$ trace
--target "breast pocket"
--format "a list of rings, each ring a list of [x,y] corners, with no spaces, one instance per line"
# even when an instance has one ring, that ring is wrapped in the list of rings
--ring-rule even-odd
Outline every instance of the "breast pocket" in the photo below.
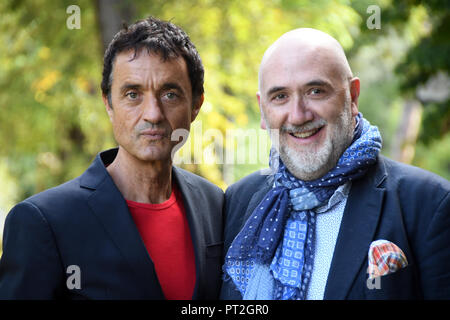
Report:
[[[414,269],[412,265],[409,265],[388,275],[381,276],[377,279],[371,279],[367,281],[365,291],[366,298],[370,300],[394,300],[417,299],[421,299],[421,296],[417,280],[414,275]]]

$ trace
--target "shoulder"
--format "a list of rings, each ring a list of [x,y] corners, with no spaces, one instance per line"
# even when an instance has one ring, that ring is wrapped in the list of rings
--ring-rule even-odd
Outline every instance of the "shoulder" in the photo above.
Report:
[[[76,210],[86,203],[86,197],[81,194],[78,179],[74,179],[56,187],[43,191],[28,198],[15,205],[8,214],[5,220],[5,226],[4,233],[13,232],[20,233],[29,237],[34,237],[35,241],[42,238],[45,240],[48,234],[52,234],[52,230],[56,222],[64,222]]]
[[[224,194],[223,190],[206,179],[178,167],[173,167],[174,178],[181,192],[186,199],[189,198],[192,207],[196,207],[206,214],[212,215],[210,214],[216,213],[221,215],[224,201]]]
[[[243,178],[228,187],[226,191],[226,196],[230,197],[235,194],[238,194],[242,196],[248,195],[252,195],[254,192],[262,187],[265,187],[270,181],[270,176],[266,174],[263,170],[258,170]]]
[[[52,208],[69,207],[75,202],[86,201],[87,197],[90,193],[80,187],[80,177],[78,177],[60,185],[46,190],[36,194],[24,200],[23,202],[28,203],[39,208],[48,209]]]
[[[450,182],[447,180],[433,173],[414,166],[401,163],[381,156],[379,160],[379,165],[384,166],[386,173],[386,186],[390,189],[394,189],[405,194],[434,194],[435,197],[440,197],[441,199],[445,196],[450,193]]]
[[[223,190],[211,182],[204,178],[179,167],[174,167],[174,170],[176,170],[176,173],[180,175],[184,178],[184,180],[193,185],[197,187],[201,192],[214,193],[212,194],[222,195],[222,197],[224,193]]]
[[[273,176],[268,175],[261,171],[257,171],[229,186],[225,193],[225,214],[227,218],[233,220],[232,216],[241,219],[249,206],[256,205],[255,201],[257,202],[270,188],[272,179]]]
[[[385,212],[400,213],[409,230],[414,230],[418,224],[424,227],[432,224],[432,221],[439,221],[450,226],[450,182],[447,180],[435,174],[417,167],[397,162],[384,157],[380,157],[375,169],[369,176],[366,183],[375,187],[383,189],[385,193],[384,203],[383,207]],[[375,189],[366,189],[363,185],[359,185],[369,194]],[[417,231],[410,231],[411,234]]]
[[[80,187],[79,177],[59,185],[36,194],[22,201],[12,208],[7,218],[25,223],[29,219],[33,219],[37,222],[42,222],[52,224],[52,222],[63,221],[72,216],[75,211],[77,214],[86,210],[88,197],[91,193],[90,190],[84,189]]]

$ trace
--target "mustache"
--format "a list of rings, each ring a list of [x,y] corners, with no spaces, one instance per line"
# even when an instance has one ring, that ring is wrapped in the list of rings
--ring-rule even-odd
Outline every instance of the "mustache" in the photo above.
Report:
[[[316,120],[309,122],[308,122],[302,125],[285,125],[280,128],[281,132],[290,133],[300,133],[307,132],[313,130],[318,129],[326,125],[327,121],[323,119],[318,119],[320,120]]]
[[[156,130],[164,132],[163,135],[166,137],[170,137],[170,131],[167,127],[162,124],[158,124],[147,122],[143,122],[145,123],[138,124],[135,128],[135,132],[139,135],[142,131],[149,130]]]

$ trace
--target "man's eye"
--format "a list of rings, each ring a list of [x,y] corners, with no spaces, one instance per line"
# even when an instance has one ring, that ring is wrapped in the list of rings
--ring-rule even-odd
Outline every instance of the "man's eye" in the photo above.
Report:
[[[139,95],[138,94],[137,92],[132,91],[130,92],[129,92],[125,95],[127,96],[133,100],[137,99]]]
[[[169,92],[165,92],[162,97],[165,100],[171,102],[176,102],[180,96],[179,94],[173,91],[167,91]]]
[[[176,98],[177,96],[177,94],[173,92],[168,92],[166,95],[167,98],[172,99]]]
[[[282,100],[286,98],[288,96],[285,94],[279,93],[281,94],[276,94],[278,95],[274,96],[274,100]]]
[[[310,94],[314,95],[318,95],[323,93],[323,90],[318,88],[314,88],[310,90]]]

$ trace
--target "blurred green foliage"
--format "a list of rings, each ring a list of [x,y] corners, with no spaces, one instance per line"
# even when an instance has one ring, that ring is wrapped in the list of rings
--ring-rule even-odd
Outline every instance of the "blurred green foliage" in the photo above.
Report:
[[[266,133],[259,129],[259,110],[255,96],[259,63],[266,48],[285,32],[297,27],[313,27],[325,31],[340,41],[348,55],[353,71],[362,81],[360,109],[368,120],[380,127],[385,145],[383,153],[389,156],[391,141],[402,115],[402,106],[405,99],[415,95],[415,89],[439,71],[449,71],[450,24],[448,3],[443,1],[371,1],[323,0],[314,1],[294,0],[263,1],[259,0],[177,0],[151,1],[138,0],[123,2],[133,6],[137,19],[151,15],[171,21],[185,29],[200,53],[205,67],[205,103],[197,120],[204,132],[211,129],[225,137],[228,129],[251,128],[264,138]],[[33,194],[57,185],[81,174],[99,151],[115,146],[110,124],[102,103],[100,87],[103,52],[95,2],[90,0],[70,1],[37,0],[33,1],[4,0],[0,2],[0,152],[0,176],[2,183],[0,195],[0,213],[5,214],[13,204]],[[424,109],[416,156],[413,163],[450,179],[450,111],[448,98],[438,103],[423,102]],[[224,165],[208,158],[219,156],[212,153],[193,164],[182,164],[185,168],[203,176],[225,189],[228,184],[265,165],[268,157],[253,164]],[[192,132],[190,140],[201,141],[203,148],[227,149],[237,154],[245,154],[252,140],[237,145]],[[81,8],[81,29],[68,30],[66,8],[74,3]],[[381,7],[381,29],[369,30],[366,25],[368,6],[373,4]],[[267,155],[268,147],[262,153]]]

